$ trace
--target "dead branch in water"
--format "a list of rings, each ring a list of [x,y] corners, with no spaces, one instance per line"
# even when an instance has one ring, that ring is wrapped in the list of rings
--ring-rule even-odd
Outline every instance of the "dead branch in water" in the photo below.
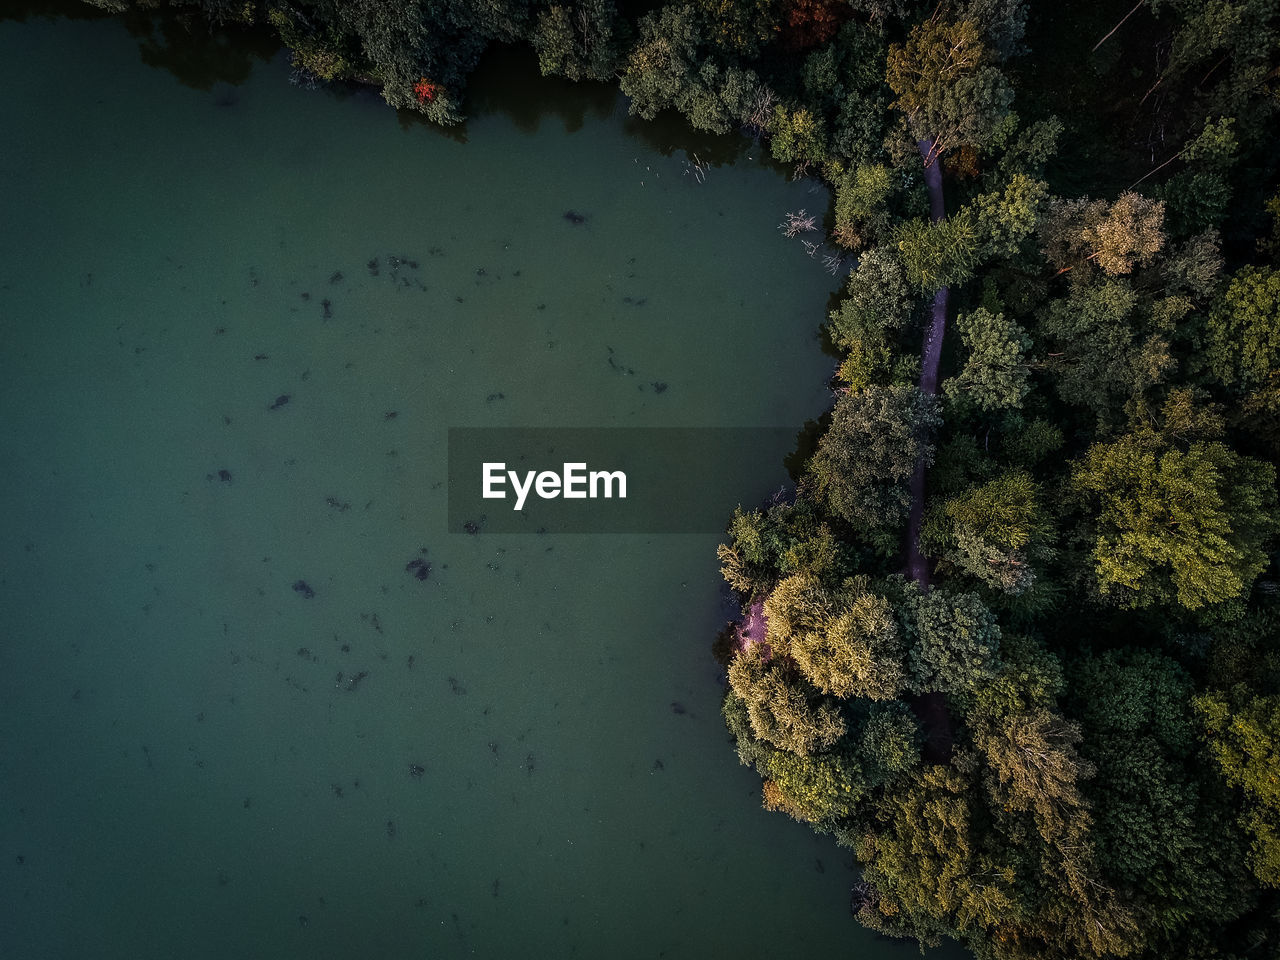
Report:
[[[807,214],[806,210],[801,209],[796,212],[788,212],[783,222],[779,224],[779,228],[787,238],[793,238],[802,233],[816,231],[816,216]]]

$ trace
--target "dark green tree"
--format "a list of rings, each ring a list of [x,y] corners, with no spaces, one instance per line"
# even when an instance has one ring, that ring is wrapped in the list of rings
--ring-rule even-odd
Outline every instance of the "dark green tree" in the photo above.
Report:
[[[945,502],[929,519],[927,544],[930,554],[939,557],[962,572],[993,588],[1012,595],[1024,593],[1035,581],[1037,569],[1052,557],[1052,526],[1045,514],[1039,486],[1026,471],[1018,470],[1003,474],[988,482],[968,489],[962,494]]]
[[[672,6],[645,15],[639,22],[639,41],[630,54],[620,82],[622,91],[630,98],[629,112],[651,120],[663,109],[673,108],[683,113],[695,127],[722,134],[745,122],[759,90],[759,83],[754,73],[732,64],[724,64],[704,55],[705,43],[699,17],[693,6]]]
[[[906,486],[918,460],[932,461],[932,435],[939,422],[935,400],[913,387],[872,387],[840,397],[834,409],[831,426],[820,442],[810,468],[816,489],[834,515],[854,526],[866,540],[887,553],[896,548],[898,529],[904,521],[911,500]]]
[[[925,592],[908,584],[901,610],[908,647],[908,662],[913,690],[920,693],[935,691],[970,699],[998,672],[1001,629],[995,617],[975,594],[953,592],[938,588]]]
[[[1231,920],[1248,904],[1248,891],[1240,884],[1243,849],[1238,832],[1231,830],[1222,793],[1206,775],[1191,704],[1194,687],[1188,674],[1173,660],[1148,650],[1126,649],[1080,660],[1073,670],[1072,705],[1085,727],[1084,751],[1098,767],[1089,789],[1096,824],[1093,836],[1108,877],[1137,895],[1147,922],[1157,936],[1173,938],[1194,918],[1216,924]]]
[[[560,75],[572,80],[610,80],[620,61],[622,50],[619,18],[613,0],[580,0],[572,4],[555,4],[539,12],[531,40],[538,55],[541,72],[545,75]]]
[[[1049,301],[1040,315],[1036,334],[1045,340],[1046,365],[1062,401],[1091,409],[1101,421],[1118,419],[1125,403],[1165,381],[1177,368],[1170,347],[1175,328],[1170,316],[1143,299],[1127,279],[1101,279],[1073,283],[1066,297]]]

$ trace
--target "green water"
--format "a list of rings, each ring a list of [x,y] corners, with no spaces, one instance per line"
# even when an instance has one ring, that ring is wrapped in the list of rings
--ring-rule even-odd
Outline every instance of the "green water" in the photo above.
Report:
[[[659,128],[636,129],[607,93],[539,118],[530,87],[467,124],[465,143],[398,120],[370,97],[339,98],[289,85],[286,61],[258,66],[244,86],[194,90],[141,63],[137,45],[116,22],[1,23],[0,264],[0,722],[0,956],[126,958],[903,956],[915,949],[878,941],[849,918],[850,856],[791,820],[759,810],[759,779],[737,763],[718,715],[721,688],[709,644],[726,616],[711,536],[469,536],[445,533],[445,436],[449,426],[797,425],[823,410],[830,366],[814,335],[835,281],[775,228],[785,211],[827,202],[742,155],[695,178],[682,150],[664,150]],[[723,477],[725,506],[758,500],[785,477],[775,450],[752,476]],[[433,565],[425,583],[404,570],[419,555]]]

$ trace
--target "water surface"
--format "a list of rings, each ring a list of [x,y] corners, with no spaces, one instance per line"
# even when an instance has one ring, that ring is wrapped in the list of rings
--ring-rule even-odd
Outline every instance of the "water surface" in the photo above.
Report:
[[[610,93],[593,90],[549,112],[490,83],[462,141],[398,119],[370,97],[336,97],[288,85],[286,61],[258,66],[243,86],[186,87],[141,62],[137,45],[115,21],[0,23],[1,150],[0,355],[0,712],[6,743],[0,763],[0,949],[4,957],[506,957],[908,956],[914,949],[878,941],[849,918],[850,856],[802,826],[759,810],[759,778],[737,764],[718,714],[721,689],[709,644],[726,616],[711,536],[469,536],[445,533],[445,433],[450,426],[798,426],[824,409],[830,365],[814,335],[835,281],[775,228],[786,211],[827,201],[759,164],[752,148],[699,176],[657,128],[629,124]],[[778,450],[762,451],[756,475],[723,477],[724,505],[756,501],[786,479]],[[424,582],[405,569],[416,558],[432,566]]]

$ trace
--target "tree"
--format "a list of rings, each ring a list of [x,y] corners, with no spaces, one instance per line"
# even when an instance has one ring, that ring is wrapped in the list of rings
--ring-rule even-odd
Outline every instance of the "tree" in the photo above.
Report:
[[[973,201],[981,244],[981,260],[996,257],[1014,258],[1019,254],[1026,240],[1035,235],[1048,202],[1049,193],[1047,184],[1020,171],[1012,175],[1002,190],[981,194]]]
[[[865,15],[882,29],[891,21],[907,21],[934,5],[924,0],[849,0],[851,8]]]
[[[807,107],[788,108],[781,103],[774,107],[773,115],[767,127],[770,138],[770,149],[775,159],[784,162],[822,162],[826,157],[826,134],[822,117],[814,115]]]
[[[1056,155],[1059,138],[1063,130],[1063,122],[1054,116],[1027,122],[1015,112],[1010,112],[1002,120],[994,134],[990,148],[995,157],[983,175],[983,184],[993,193],[1005,189],[1019,174],[1033,183],[1039,182],[1049,161]],[[1043,210],[1037,210],[1038,214],[1043,215]]]
[[[932,292],[940,287],[957,285],[969,279],[978,263],[981,251],[981,239],[976,216],[970,208],[964,208],[957,214],[937,222],[916,219],[905,222],[895,233],[897,251],[908,282],[920,292]]]
[[[888,600],[871,592],[865,578],[845,581],[837,591],[827,591],[812,575],[796,574],[781,581],[765,603],[764,612],[768,620],[768,639],[772,655],[790,657],[810,683],[823,693],[842,698],[856,697],[874,700],[891,700],[906,686],[899,629]]]
[[[1158,192],[1166,204],[1174,234],[1187,235],[1212,228],[1223,221],[1232,193],[1229,173],[1234,164],[1239,145],[1234,128],[1235,118],[1221,118],[1217,122],[1207,121],[1199,134],[1176,155],[1186,167],[1162,185]]]
[[[761,766],[777,748],[756,736],[751,722],[747,703],[730,688],[726,691],[722,706],[722,714],[727,727],[735,742],[740,763],[746,766]]]
[[[787,7],[783,37],[783,48],[789,51],[801,51],[825,44],[834,36],[849,16],[849,8],[845,0],[790,0]]]
[[[871,782],[877,784],[888,781],[906,772],[916,770],[921,763],[920,736],[919,725],[905,704],[901,700],[875,706],[868,716],[861,733],[859,753]]]
[[[833,239],[847,249],[858,250],[880,239],[888,231],[889,215],[886,203],[893,189],[890,170],[882,164],[864,164],[850,170],[841,170],[835,177],[835,194]]]
[[[764,613],[768,620],[767,637],[772,655],[790,658],[792,638],[802,632],[822,630],[830,618],[832,605],[831,597],[816,577],[807,572],[794,574],[779,581],[764,602]]]
[[[319,80],[330,81],[350,76],[356,70],[349,46],[343,38],[330,32],[326,35],[321,35],[309,28],[309,24],[296,13],[292,15],[280,9],[270,9],[267,14],[267,20],[276,31],[284,45],[291,50],[293,66],[312,73]]]
[[[1207,4],[1193,0],[1153,0],[1152,7],[1159,14],[1171,9],[1177,19],[1171,42],[1164,45],[1163,69],[1143,100],[1160,90],[1176,97],[1180,108],[1177,113],[1194,123],[1203,118],[1231,116],[1241,118],[1244,129],[1266,129],[1276,112],[1275,84],[1280,30],[1272,0],[1224,0]]]
[[[728,676],[733,691],[745,704],[754,736],[780,749],[804,755],[825,751],[834,745],[847,730],[836,703],[820,696],[805,680],[781,663],[766,659],[757,643],[736,655],[729,667]]]
[[[846,288],[849,295],[830,316],[832,334],[836,342],[848,349],[872,333],[882,338],[886,332],[900,330],[908,323],[917,301],[907,282],[902,264],[888,248],[876,247],[859,256],[857,269],[851,273]]]
[[[1206,328],[1210,371],[1222,384],[1242,390],[1252,390],[1266,385],[1275,373],[1280,372],[1280,270],[1247,266],[1236,273],[1210,312]]]
[[[754,58],[777,34],[783,19],[783,0],[695,0],[694,7],[704,27],[704,32],[710,44],[723,53],[737,57]]]
[[[1210,750],[1226,782],[1241,791],[1245,801],[1242,822],[1253,841],[1251,865],[1260,882],[1270,887],[1280,887],[1280,776],[1280,697],[1257,697],[1240,688],[1232,696],[1211,692],[1196,699],[1195,706],[1209,740]]]
[[[827,136],[827,153],[860,165],[875,163],[882,154],[889,98],[882,67],[885,57],[884,41],[880,33],[855,20],[844,24],[833,41],[806,55],[801,73],[804,105],[823,119]]]
[[[944,393],[952,400],[963,400],[986,412],[1018,409],[1030,388],[1030,369],[1025,355],[1033,343],[1021,326],[1001,313],[993,314],[982,307],[956,319],[962,339],[969,352],[960,374],[944,382]]]
[[[1052,300],[1043,308],[1037,333],[1047,341],[1047,365],[1062,401],[1090,408],[1101,421],[1115,419],[1126,401],[1139,396],[1168,377],[1176,366],[1169,348],[1173,331],[1169,316],[1141,299],[1129,281],[1106,279],[1073,283],[1067,297]]]
[[[865,793],[862,771],[856,761],[846,753],[837,751],[813,756],[800,756],[784,751],[777,751],[770,754],[759,766],[761,774],[766,778],[762,789],[764,809],[784,812],[800,821],[810,823],[823,832],[832,828],[836,821],[853,813]]]
[[[830,331],[833,339],[847,354],[838,373],[854,393],[873,385],[884,385],[890,381],[904,383],[914,379],[914,375],[901,360],[894,361],[891,347],[892,341],[908,324],[917,301],[907,284],[901,263],[885,248],[878,247],[867,251],[859,258],[857,267],[850,275],[847,285],[848,295],[830,315]]]
[[[641,18],[639,41],[630,56],[620,82],[622,92],[631,99],[629,112],[651,120],[663,109],[674,108],[684,114],[695,127],[718,133],[726,132],[744,121],[759,89],[759,83],[754,73],[732,65],[723,65],[700,54],[703,37],[696,12],[690,5],[664,7]]]
[[[912,139],[933,141],[927,162],[962,144],[981,149],[988,144],[1012,100],[1012,90],[984,44],[977,26],[971,21],[947,22],[937,12],[929,19],[914,26],[905,44],[891,44],[888,56],[887,82],[898,99],[892,105],[904,113]]]
[[[1194,687],[1189,675],[1173,660],[1152,651],[1128,648],[1082,659],[1073,667],[1072,708],[1080,717],[1085,732],[1084,751],[1097,764],[1097,775],[1089,787],[1096,823],[1094,834],[1101,861],[1109,877],[1139,895],[1151,926],[1164,935],[1175,935],[1195,916],[1219,925],[1241,913],[1247,901],[1247,891],[1239,884],[1244,851],[1238,834],[1227,826],[1222,794],[1205,774],[1191,704]]]
[[[1267,563],[1263,545],[1276,528],[1275,468],[1270,465],[1239,455],[1217,440],[1176,444],[1156,430],[1145,427],[1111,442],[1094,444],[1073,470],[1072,485],[1095,512],[1093,554],[1099,591],[1126,606],[1142,607],[1175,601],[1191,611],[1243,595]]]
[[[617,11],[613,0],[580,0],[574,5],[553,5],[539,13],[531,42],[538,54],[540,71],[545,75],[560,75],[572,80],[610,80],[621,56]]]
[[[1259,238],[1257,245],[1260,254],[1270,256],[1273,260],[1280,257],[1280,192],[1267,199],[1265,210],[1272,217],[1271,232],[1269,237]]]
[[[895,548],[897,530],[905,519],[911,498],[906,487],[918,460],[932,461],[932,435],[939,423],[936,400],[913,387],[872,387],[857,393],[844,394],[836,403],[830,427],[820,442],[810,468],[818,494],[836,516],[855,526],[867,540],[887,553]]]
[[[1164,203],[1127,191],[1111,204],[1101,201],[1054,199],[1041,223],[1041,234],[1047,258],[1064,272],[1085,264],[1095,264],[1109,276],[1128,275],[1137,266],[1149,264],[1164,245]]]
[[[984,928],[1009,929],[1023,915],[1023,899],[1015,885],[1016,870],[984,848],[980,812],[973,811],[971,783],[961,771],[970,767],[969,762],[954,766],[930,765],[901,789],[889,792],[875,808],[875,829],[860,833],[855,851],[874,894],[865,900],[857,914],[864,924],[892,936],[915,935],[923,944],[936,945],[944,934],[955,932],[972,934]]]
[[[984,718],[975,728],[975,742],[984,754],[994,782],[990,788],[1010,811],[1032,813],[1042,839],[1052,844],[1071,831],[1070,819],[1079,816],[1085,805],[1078,782],[1093,775],[1093,766],[1080,758],[1076,750],[1081,738],[1080,727],[1046,707]]]
[[[969,717],[994,717],[1033,712],[1041,709],[1056,710],[1059,698],[1066,686],[1062,664],[1058,657],[1047,649],[1042,641],[1026,635],[1012,632],[1002,632],[999,670],[977,693]]]
[[[958,19],[975,23],[997,58],[1002,61],[1025,51],[1021,43],[1025,32],[1027,10],[1023,0],[964,0],[958,6]]]
[[[1050,544],[1052,529],[1040,504],[1040,489],[1030,475],[1023,471],[1013,470],[947,501],[941,508],[942,515],[930,522],[929,553],[942,557],[961,571],[998,590],[1013,595],[1024,593],[1035,582],[1036,566],[1048,560],[1053,554]]]
[[[909,584],[901,610],[904,623],[904,633],[909,646],[908,661],[913,689],[919,693],[936,691],[969,699],[998,672],[1001,630],[995,618],[975,594],[950,592],[939,588],[924,592]]]
[[[744,511],[740,506],[736,509],[728,527],[730,545],[721,544],[717,551],[722,563],[722,573],[731,586],[751,599],[762,599],[768,595],[779,578],[799,572],[838,581],[838,572],[844,568],[843,550],[810,498],[801,497],[791,503],[781,502],[772,504],[765,510]]]

